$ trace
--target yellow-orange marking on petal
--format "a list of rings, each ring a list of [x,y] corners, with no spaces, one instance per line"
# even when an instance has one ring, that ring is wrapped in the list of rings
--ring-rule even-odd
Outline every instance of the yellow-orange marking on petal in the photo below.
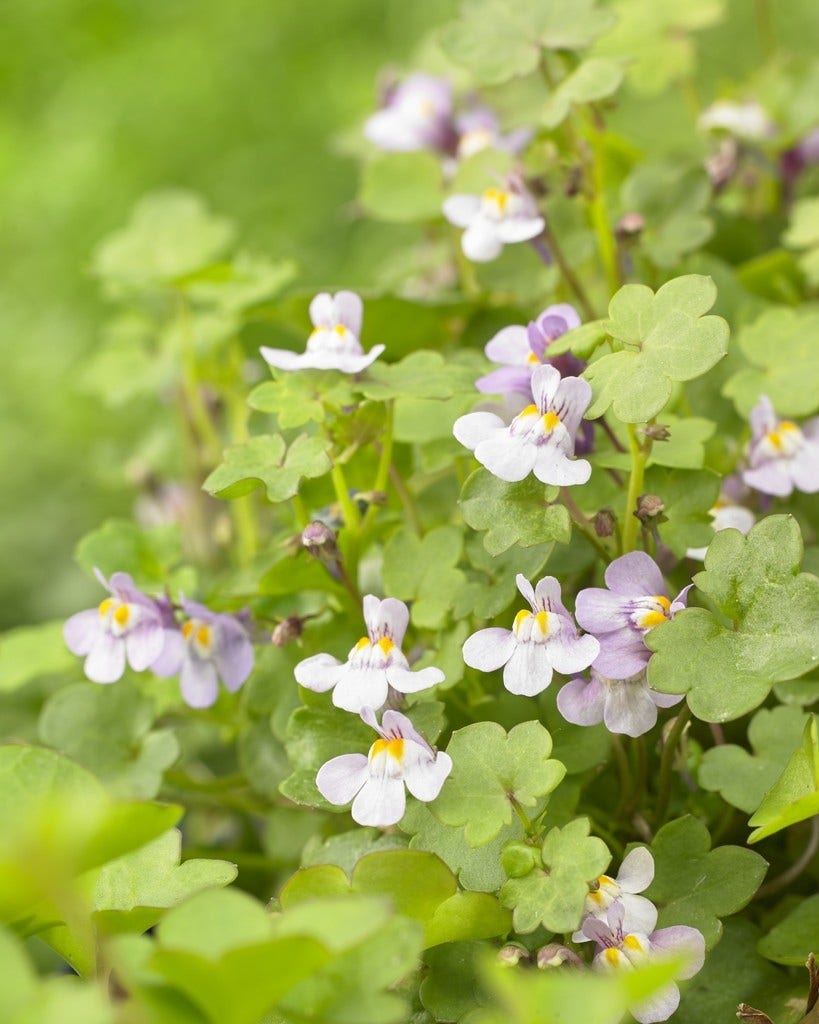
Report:
[[[395,646],[394,642],[388,637],[384,636],[378,640],[377,644],[378,645],[386,657]]]
[[[559,417],[554,412],[547,412],[542,417],[544,429],[551,432],[556,426],[560,425],[561,421]]]
[[[116,608],[113,614],[113,618],[116,623],[121,626],[125,626],[128,622],[130,617],[130,609],[128,605],[123,603]]]
[[[194,624],[190,619],[182,624],[181,631],[184,639],[189,639],[194,630]]]
[[[516,633],[525,621],[532,616],[531,612],[525,609],[522,609],[516,615],[513,624],[513,629]]]
[[[401,761],[403,755],[404,741],[401,737],[388,740],[383,738],[378,739],[372,746],[370,752],[370,757],[373,758],[385,752],[395,760]]]
[[[105,617],[111,609],[115,603],[115,599],[109,597],[103,600],[100,604],[98,609],[100,617]]]
[[[358,640],[355,646],[355,651],[360,651],[365,648],[370,646],[371,643],[368,637],[363,637]]]

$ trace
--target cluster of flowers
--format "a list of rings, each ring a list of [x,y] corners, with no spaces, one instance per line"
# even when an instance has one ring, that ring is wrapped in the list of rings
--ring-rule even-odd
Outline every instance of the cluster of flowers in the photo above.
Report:
[[[650,851],[644,847],[636,847],[624,858],[617,878],[601,875],[587,897],[582,923],[571,939],[577,943],[594,942],[595,948],[591,969],[607,973],[633,969],[635,966],[670,956],[679,956],[683,962],[678,978],[691,978],[703,967],[705,950],[704,936],[696,929],[685,925],[656,929],[658,913],[653,903],[639,894],[651,885],[654,875],[654,862]],[[672,982],[649,1000],[630,1008],[630,1012],[640,1024],[654,1024],[668,1019],[677,1009],[680,999],[679,987]],[[543,967],[564,963],[581,966],[582,962],[570,949],[552,946],[549,950],[549,958],[543,958]]]
[[[64,626],[65,642],[73,654],[85,657],[84,672],[91,681],[104,684],[116,682],[123,674],[127,663],[136,672],[148,670],[164,678],[179,675],[182,697],[190,707],[203,708],[213,705],[217,699],[219,678],[230,692],[240,689],[253,668],[254,652],[246,627],[238,617],[214,612],[203,605],[183,599],[179,610],[165,597],[151,598],[139,590],[128,573],[114,573],[108,581],[97,568],[95,575],[109,594],[96,608],[79,612],[67,620]],[[177,620],[177,611],[183,611],[185,618],[181,622]]]

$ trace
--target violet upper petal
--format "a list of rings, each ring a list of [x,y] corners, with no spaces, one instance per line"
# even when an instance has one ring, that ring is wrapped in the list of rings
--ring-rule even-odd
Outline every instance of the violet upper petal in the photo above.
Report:
[[[615,593],[624,596],[657,595],[669,596],[659,567],[649,555],[640,551],[633,551],[614,560],[608,567],[605,574],[606,586]]]

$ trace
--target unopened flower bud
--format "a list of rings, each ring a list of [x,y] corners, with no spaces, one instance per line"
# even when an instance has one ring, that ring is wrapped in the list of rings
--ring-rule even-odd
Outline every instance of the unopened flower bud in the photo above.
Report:
[[[664,514],[665,505],[662,499],[656,495],[646,494],[639,497],[637,503],[637,508],[634,514],[644,526],[661,523],[666,521]]]
[[[303,531],[301,535],[301,541],[303,545],[312,555],[323,560],[333,560],[337,558],[338,552],[335,533],[323,522],[317,520],[310,523]]]
[[[601,538],[605,538],[613,535],[616,524],[616,517],[614,512],[611,508],[607,507],[598,511],[594,518],[594,529],[597,536]]]
[[[670,437],[670,431],[667,425],[659,424],[648,424],[640,431],[644,437],[656,441],[667,441]]]
[[[274,646],[283,647],[287,645],[301,636],[303,629],[303,620],[297,616],[291,616],[281,621],[275,628],[271,636],[271,641]]]
[[[575,953],[566,947],[557,943],[550,943],[538,951],[536,958],[537,967],[544,970],[559,967],[566,963],[573,967],[583,967],[583,962]]]
[[[618,237],[623,240],[632,238],[640,234],[645,229],[645,220],[642,214],[636,211],[632,211],[624,214],[617,223],[615,228],[615,232]]]
[[[509,943],[500,949],[497,954],[497,959],[500,964],[504,966],[515,966],[523,960],[527,960],[531,957],[529,951],[524,947],[513,943]]]

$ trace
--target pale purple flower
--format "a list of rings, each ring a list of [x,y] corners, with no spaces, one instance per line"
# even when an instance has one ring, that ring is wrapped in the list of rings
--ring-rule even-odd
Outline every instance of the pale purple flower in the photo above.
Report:
[[[819,417],[811,418],[800,427],[792,421],[778,419],[768,396],[762,395],[750,415],[752,435],[748,451],[748,467],[741,472],[744,483],[762,493],[782,497],[790,495],[794,489],[807,493],[819,492]]]
[[[563,303],[547,307],[537,318],[526,326],[512,325],[502,329],[485,345],[485,353],[492,362],[502,364],[501,368],[482,377],[475,383],[479,391],[490,394],[516,392],[529,398],[531,394],[531,380],[534,369],[545,362],[556,368],[562,376],[580,375],[586,364],[569,352],[551,359],[548,355],[548,348],[552,341],[580,325],[580,318],[572,305]]]
[[[651,655],[643,639],[649,630],[670,619],[686,605],[689,585],[671,602],[660,568],[649,555],[640,551],[634,551],[615,559],[607,568],[605,574],[606,589],[588,588],[579,592],[576,602],[577,622],[600,640],[600,653],[593,666],[598,674],[620,680],[635,676],[643,670]]]
[[[198,603],[183,600],[182,605],[188,618],[178,629],[175,625],[166,625],[164,650],[150,667],[157,676],[168,677],[179,674],[181,693],[186,703],[193,708],[208,708],[217,700],[219,678],[230,693],[238,690],[249,676],[254,664],[254,654],[251,641],[242,622],[234,615],[214,612]]]
[[[457,156],[463,160],[485,149],[489,148],[516,154],[522,151],[532,138],[533,132],[528,128],[523,128],[504,134],[501,130],[497,117],[490,108],[478,104],[455,117],[455,127],[458,135],[457,148]]]
[[[73,654],[86,656],[84,671],[89,680],[98,683],[112,683],[121,678],[127,662],[134,671],[144,671],[161,653],[165,640],[161,610],[153,600],[137,589],[131,576],[122,572],[114,573],[108,582],[98,568],[93,571],[101,584],[110,594],[97,608],[79,612],[66,621],[63,631],[66,644]]]
[[[516,581],[518,589],[532,610],[521,610],[515,616],[512,630],[494,627],[481,630],[469,637],[463,645],[463,657],[466,664],[481,671],[490,672],[503,667],[503,682],[506,689],[513,694],[535,696],[547,688],[555,671],[564,674],[572,674],[589,666],[598,654],[600,646],[593,636],[580,636],[571,615],[562,603],[560,585],[555,577],[548,576],[540,580],[534,589],[522,574],[517,574]]]
[[[381,600],[373,595],[366,595],[363,600],[363,611],[368,635],[360,639],[350,651],[345,663],[326,653],[317,654],[298,663],[295,667],[295,678],[300,685],[319,693],[332,689],[334,706],[358,713],[365,708],[379,708],[386,702],[390,687],[401,693],[415,693],[442,682],[445,677],[439,668],[431,667],[413,672],[401,648],[409,620],[408,608],[402,601],[392,598]]]
[[[509,178],[503,187],[492,187],[485,190],[481,195],[457,194],[446,199],[443,206],[443,213],[447,220],[457,227],[465,229],[461,239],[461,244],[464,254],[474,262],[487,262],[499,257],[504,244],[510,244],[534,239],[542,233],[545,227],[545,221],[539,213],[534,199],[517,180]]]
[[[796,144],[785,151],[780,158],[780,166],[782,177],[787,185],[792,186],[795,181],[805,168],[816,165],[819,161],[819,127],[815,127],[800,139]]]
[[[584,379],[576,377],[562,378],[554,366],[542,365],[534,369],[531,380],[534,403],[528,406],[508,425],[497,415],[487,412],[476,412],[460,417],[454,424],[453,433],[460,442],[475,453],[475,458],[495,476],[509,482],[522,480],[531,472],[544,483],[560,486],[566,486],[586,483],[591,475],[591,466],[586,460],[574,458],[576,437],[582,418],[591,400],[591,387]]]
[[[585,915],[605,921],[610,907],[616,902],[623,906],[622,928],[624,932],[652,933],[656,925],[658,913],[653,903],[645,897],[638,895],[650,885],[654,877],[654,858],[647,847],[636,847],[623,860],[616,879],[604,874],[598,877],[595,889],[587,895],[584,910]],[[572,935],[573,941],[582,943],[590,940],[581,929]]]
[[[638,931],[627,931],[624,927],[624,908],[621,902],[614,902],[609,908],[606,922],[589,915],[583,922],[582,930],[586,938],[596,942],[597,951],[592,964],[593,968],[605,973],[632,969],[637,966],[672,955],[683,955],[687,960],[677,978],[692,978],[703,967],[705,952],[704,936],[696,929],[686,926],[675,926],[654,931],[649,934]],[[631,1013],[640,1024],[657,1024],[668,1019],[677,1009],[680,999],[679,987],[672,982],[649,999],[629,1008]]]
[[[561,689],[557,697],[557,707],[566,720],[576,725],[587,726],[604,723],[608,731],[633,737],[641,736],[651,730],[657,722],[658,709],[674,706],[683,699],[683,695],[670,695],[657,692],[649,687],[644,669],[630,677],[622,679],[609,678],[592,668],[589,680],[579,677],[572,680]]]
[[[756,520],[754,513],[744,506],[724,500],[722,496],[709,513],[712,520],[712,527],[715,533],[725,529],[731,528],[739,530],[743,535],[747,535]],[[704,547],[687,549],[686,556],[699,561],[703,561],[708,549]]]
[[[364,135],[378,147],[387,151],[407,152],[428,149],[451,152],[456,143],[457,135],[452,120],[452,92],[450,82],[424,73],[414,73],[388,91],[383,108],[369,118],[364,127]]]
[[[415,729],[407,717],[393,709],[384,712],[380,727],[372,708],[366,707],[361,710],[361,718],[379,733],[380,738],[373,743],[367,756],[357,753],[338,756],[325,763],[317,774],[316,783],[320,792],[329,802],[340,806],[352,801],[351,815],[359,825],[385,827],[398,823],[404,814],[406,801],[405,788],[417,799],[426,802],[435,800],[452,769],[452,759],[443,751],[436,752]]]
[[[322,293],[314,297],[308,309],[314,329],[308,339],[305,352],[300,354],[285,350],[262,347],[260,351],[266,362],[273,367],[287,371],[306,369],[335,369],[345,373],[359,373],[371,364],[384,350],[385,345],[374,345],[366,355],[359,340],[362,325],[363,307],[361,297],[351,291],[341,291],[333,295]]]

